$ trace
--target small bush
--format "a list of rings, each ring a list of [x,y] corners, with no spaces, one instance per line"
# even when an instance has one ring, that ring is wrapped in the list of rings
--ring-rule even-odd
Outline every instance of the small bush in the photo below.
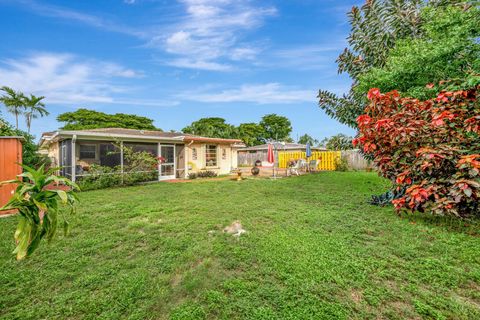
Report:
[[[87,175],[78,177],[78,184],[82,191],[101,189],[113,187],[134,185],[140,183],[158,180],[158,171],[136,172],[127,172],[121,173],[120,167],[109,167],[96,165],[92,165],[89,170]]]
[[[207,170],[205,171],[201,171],[197,173],[197,177],[202,178],[208,178],[217,177],[217,173],[213,171]]]
[[[350,168],[349,167],[348,161],[344,158],[340,157],[335,160],[335,171],[340,171],[342,172],[349,171]]]
[[[197,178],[197,174],[193,172],[188,174],[188,179],[192,180]]]

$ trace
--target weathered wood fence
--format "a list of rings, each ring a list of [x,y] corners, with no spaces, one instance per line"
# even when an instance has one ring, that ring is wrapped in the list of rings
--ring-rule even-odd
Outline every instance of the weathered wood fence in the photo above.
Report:
[[[372,166],[367,160],[365,160],[358,150],[348,150],[344,151],[318,151],[312,152],[312,156],[308,160],[320,160],[319,170],[335,170],[335,163],[340,157],[346,161],[350,169],[357,170],[364,170]],[[238,166],[253,166],[256,160],[267,161],[267,151],[256,151],[255,153],[241,152],[238,153]],[[277,159],[279,168],[286,168],[287,162],[291,160],[306,159],[306,155],[305,152],[295,151],[296,152],[280,151],[279,150]]]
[[[368,160],[364,159],[363,155],[357,150],[344,150],[346,151],[341,151],[341,153],[342,159],[346,160],[350,169],[357,170],[365,170],[368,168],[372,168],[372,164]]]

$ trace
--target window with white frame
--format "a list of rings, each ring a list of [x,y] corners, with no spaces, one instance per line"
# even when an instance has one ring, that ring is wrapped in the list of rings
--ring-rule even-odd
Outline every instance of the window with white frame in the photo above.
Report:
[[[197,160],[197,148],[192,148],[192,160]]]
[[[222,148],[222,159],[225,160],[227,159],[227,150],[226,148]]]
[[[92,144],[81,144],[79,145],[80,159],[96,159],[96,145]]]
[[[217,165],[217,146],[215,145],[206,145],[205,159],[206,161],[206,167],[216,167]]]

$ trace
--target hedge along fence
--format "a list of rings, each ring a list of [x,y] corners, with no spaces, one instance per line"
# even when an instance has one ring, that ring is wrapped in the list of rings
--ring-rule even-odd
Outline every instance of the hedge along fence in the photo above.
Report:
[[[312,152],[312,156],[308,157],[308,161],[313,160],[319,160],[318,170],[332,171],[336,169],[336,163],[341,157],[341,151],[315,151],[317,152]],[[293,152],[279,151],[278,156],[279,168],[288,168],[288,162],[291,160],[307,159],[306,152],[302,152],[298,151],[297,152]]]

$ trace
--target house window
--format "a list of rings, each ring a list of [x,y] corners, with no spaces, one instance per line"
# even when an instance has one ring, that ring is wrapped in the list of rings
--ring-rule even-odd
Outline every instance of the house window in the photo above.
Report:
[[[209,167],[213,167],[217,166],[217,146],[215,145],[206,145],[206,151],[205,155],[206,161],[206,166]]]
[[[226,148],[222,148],[222,159],[225,160],[227,159],[227,152]]]
[[[96,159],[96,145],[87,145],[81,144],[80,147],[80,159]]]
[[[192,160],[197,160],[197,150],[196,148],[192,148]]]

